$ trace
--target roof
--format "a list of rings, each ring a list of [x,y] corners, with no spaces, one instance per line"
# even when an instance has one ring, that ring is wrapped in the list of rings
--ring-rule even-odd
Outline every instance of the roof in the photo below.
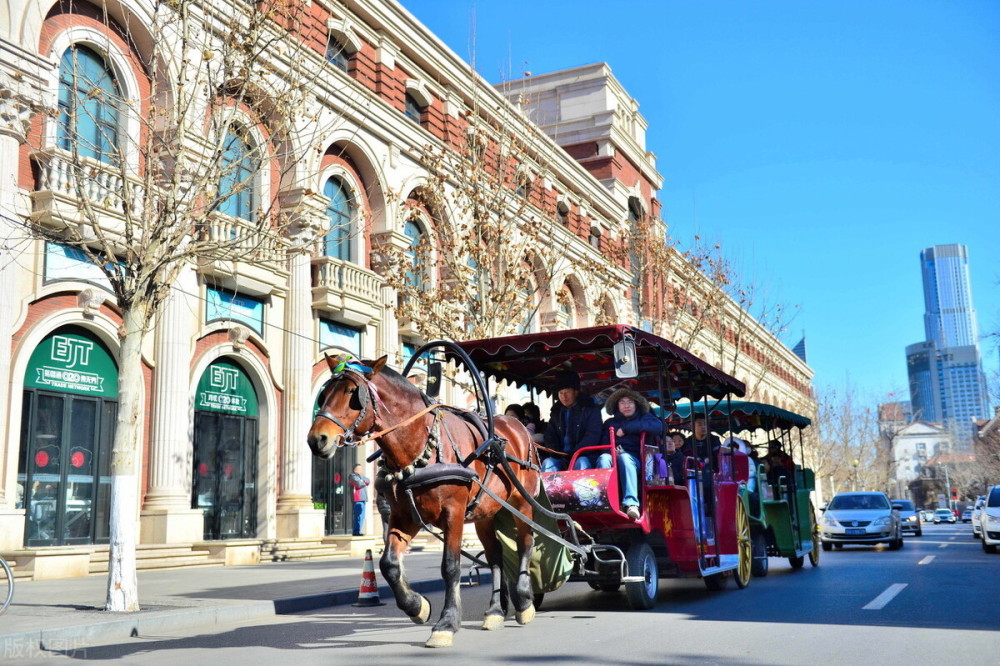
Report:
[[[926,466],[943,465],[948,464],[952,465],[959,464],[973,464],[977,461],[974,453],[962,453],[945,453],[939,454],[929,459],[925,464]]]
[[[801,429],[811,425],[811,419],[766,403],[732,400],[723,400],[715,402],[684,403],[676,405],[675,410],[666,417],[669,426],[680,427],[691,421],[692,405],[696,416],[708,414],[708,423],[712,431],[729,433],[731,420],[733,432],[760,430],[784,430],[796,427]]]
[[[730,393],[740,396],[746,394],[743,383],[670,341],[650,333],[625,325],[604,326],[485,339],[458,343],[484,375],[553,394],[555,372],[570,369],[580,375],[582,388],[593,395],[604,394],[625,387],[638,391],[654,403],[663,404],[683,398],[695,400],[707,397],[720,398]],[[635,341],[639,373],[634,379],[623,379],[616,376],[616,360],[613,353],[613,345],[627,339]],[[669,398],[660,400],[660,387]],[[670,372],[659,373],[658,369],[661,365]],[[449,351],[448,357],[455,361],[455,354]]]

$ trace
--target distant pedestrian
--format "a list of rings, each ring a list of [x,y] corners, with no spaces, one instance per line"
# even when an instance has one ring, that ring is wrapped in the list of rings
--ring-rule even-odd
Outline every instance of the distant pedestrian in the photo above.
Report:
[[[349,482],[353,490],[353,536],[362,536],[362,527],[364,523],[365,511],[368,499],[367,488],[370,484],[370,479],[362,474],[362,465],[358,464],[354,466],[352,473],[349,478]]]

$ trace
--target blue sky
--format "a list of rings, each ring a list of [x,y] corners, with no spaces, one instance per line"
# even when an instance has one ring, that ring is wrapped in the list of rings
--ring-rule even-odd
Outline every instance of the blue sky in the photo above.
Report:
[[[477,70],[491,83],[605,60],[649,121],[647,148],[657,154],[665,219],[674,237],[688,242],[695,233],[718,243],[769,300],[799,308],[783,340],[792,346],[804,331],[817,387],[850,385],[878,401],[891,392],[907,397],[904,346],[923,339],[919,251],[934,244],[963,243],[969,247],[973,294],[982,334],[1000,330],[1000,2],[982,1],[669,1],[655,2],[403,0],[403,5],[466,61],[474,44]],[[997,343],[984,341],[987,374],[998,371]]]

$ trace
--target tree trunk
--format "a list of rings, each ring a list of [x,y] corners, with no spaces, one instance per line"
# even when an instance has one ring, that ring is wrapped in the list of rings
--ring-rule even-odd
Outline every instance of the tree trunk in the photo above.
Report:
[[[144,392],[144,380],[142,370],[141,346],[144,337],[147,305],[137,304],[124,310],[123,317],[119,375],[119,401],[116,429],[113,442],[111,470],[112,479],[110,505],[110,534],[109,565],[106,610],[121,612],[139,612],[136,555],[138,525],[137,512],[139,480],[138,475],[138,456],[142,435],[140,416],[143,412]]]

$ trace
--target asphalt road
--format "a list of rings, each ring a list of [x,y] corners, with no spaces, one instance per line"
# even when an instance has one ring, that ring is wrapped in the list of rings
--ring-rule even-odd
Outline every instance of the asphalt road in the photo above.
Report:
[[[51,664],[72,661],[132,664],[296,664],[577,664],[907,664],[1000,664],[1000,555],[987,555],[972,537],[969,524],[925,526],[923,537],[907,536],[902,550],[854,546],[822,553],[820,567],[792,570],[786,561],[772,557],[769,575],[743,590],[708,591],[700,580],[662,580],[657,608],[643,612],[630,611],[623,594],[597,592],[577,582],[547,596],[534,622],[521,628],[509,619],[504,629],[490,633],[478,630],[489,590],[463,587],[464,623],[452,649],[432,650],[422,647],[431,627],[412,625],[387,598],[385,606],[364,609],[341,607],[274,618],[248,625],[214,628],[209,634],[188,631],[159,636],[141,636],[122,643],[38,654],[23,663]],[[442,594],[431,596],[437,616]]]

